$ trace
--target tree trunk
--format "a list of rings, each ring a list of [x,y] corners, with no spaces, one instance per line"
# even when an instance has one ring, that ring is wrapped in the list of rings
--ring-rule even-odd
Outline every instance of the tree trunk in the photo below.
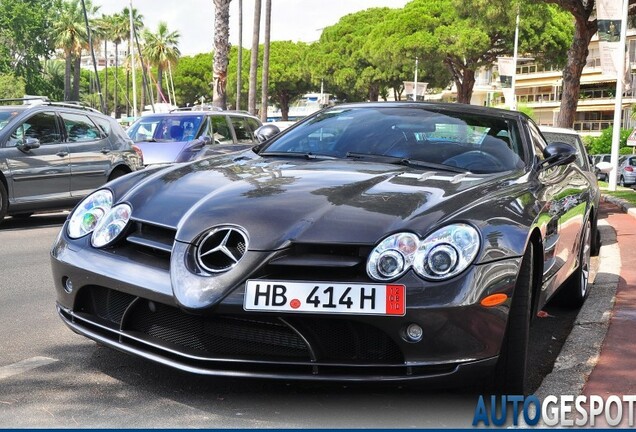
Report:
[[[80,81],[81,59],[81,54],[77,54],[74,58],[73,78],[73,82],[71,100],[76,101],[80,100],[79,92],[80,94]]]
[[[378,83],[372,83],[369,88],[369,92],[368,97],[369,95],[369,101],[373,102],[377,102],[379,98],[379,92],[380,88]]]
[[[286,93],[279,93],[278,96],[278,101],[281,111],[281,120],[284,121],[288,121],[289,109],[289,105],[290,99]]]
[[[161,102],[165,102],[165,98],[163,94],[162,86],[163,80],[163,70],[161,64],[159,64],[157,70],[157,100],[156,98],[157,103]]]
[[[229,10],[231,0],[214,0],[215,9],[214,36],[213,85],[213,105],[222,109],[227,109],[227,73],[229,61],[229,52],[230,48],[229,39]]]
[[[64,92],[64,100],[68,102],[71,98],[71,86],[72,64],[72,55],[70,51],[67,51],[65,58],[65,69]]]
[[[106,113],[104,114],[108,114],[107,104],[108,102],[108,63],[107,44],[107,40],[105,40],[104,43],[104,56],[105,60],[104,71],[104,93],[103,98],[106,105]]]
[[[261,0],[255,0],[252,42],[251,51],[249,86],[248,97],[248,110],[250,114],[255,115],[256,113],[256,98],[257,80],[258,58],[260,26],[261,4]]]
[[[572,128],[574,124],[579,98],[580,88],[580,80],[582,71],[586,64],[586,60],[589,53],[589,44],[592,37],[597,31],[597,22],[580,19],[575,20],[575,32],[572,45],[568,51],[568,57],[567,64],[563,72],[563,88],[560,109],[557,118],[557,127]]]
[[[236,103],[236,109],[240,110],[241,97],[242,87],[242,45],[243,23],[243,9],[242,0],[238,0],[239,14],[239,25],[238,44],[237,67],[237,80]]]
[[[118,101],[117,96],[118,98],[118,43],[115,43],[115,59],[114,82],[114,94],[113,101],[114,99],[113,109],[115,117],[116,118],[118,118]]]
[[[467,69],[463,68],[460,75],[455,75],[454,78],[457,90],[458,103],[466,104],[470,104],[475,83],[475,70]]]
[[[265,5],[265,18],[264,41],[264,48],[262,72],[262,84],[261,103],[262,105],[260,118],[262,122],[266,122],[267,118],[268,104],[269,66],[271,23],[271,0],[266,0]]]

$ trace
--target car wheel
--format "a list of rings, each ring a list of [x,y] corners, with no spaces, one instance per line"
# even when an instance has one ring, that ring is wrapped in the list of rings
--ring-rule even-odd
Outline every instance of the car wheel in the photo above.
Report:
[[[4,183],[0,182],[0,224],[6,215],[8,208],[8,197],[6,189],[3,184]]]
[[[495,370],[494,378],[497,391],[503,394],[525,394],[526,388],[526,378],[528,345],[531,316],[531,296],[533,276],[533,248],[531,244],[524,254],[521,265],[511,303],[506,331]]]
[[[626,187],[625,181],[623,176],[621,176],[619,181],[619,185],[622,187]]]
[[[594,230],[594,235],[593,233],[592,237],[591,256],[598,256],[600,253],[601,244],[602,244],[600,231],[599,230],[597,226]]]
[[[563,300],[566,305],[573,308],[578,308],[583,304],[589,293],[589,284],[590,260],[592,247],[591,236],[591,225],[589,219],[584,226],[584,231],[582,235],[582,241],[579,253],[579,265],[577,269],[566,283],[566,290]]]
[[[121,177],[126,174],[128,173],[122,169],[118,168],[116,168],[111,174],[108,179],[109,182],[117,178]]]

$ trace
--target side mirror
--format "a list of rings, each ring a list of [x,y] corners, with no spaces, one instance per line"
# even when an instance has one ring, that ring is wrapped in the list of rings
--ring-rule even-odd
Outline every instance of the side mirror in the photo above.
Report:
[[[17,146],[21,151],[26,152],[40,147],[40,142],[37,138],[27,137]]]
[[[266,124],[256,129],[255,134],[260,144],[272,138],[280,133],[280,129],[275,125],[270,124]]]
[[[548,169],[556,166],[565,165],[575,161],[577,152],[575,148],[569,144],[562,142],[553,142],[546,147],[543,152],[544,159],[541,163],[541,169]]]
[[[596,164],[596,168],[602,173],[608,174],[609,173],[613,170],[613,165],[609,162],[600,162]]]

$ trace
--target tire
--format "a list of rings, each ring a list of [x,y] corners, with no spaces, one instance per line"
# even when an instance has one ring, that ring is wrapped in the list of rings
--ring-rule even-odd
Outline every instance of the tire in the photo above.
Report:
[[[0,222],[1,224],[7,214],[8,208],[8,196],[7,191],[2,182],[0,182]]]
[[[578,267],[566,283],[565,290],[562,297],[563,304],[572,308],[580,308],[589,294],[589,287],[590,260],[592,249],[592,241],[591,224],[589,219],[584,226],[584,231],[582,234],[582,240],[579,255],[579,263]]]
[[[527,390],[526,385],[529,335],[531,316],[531,300],[534,275],[533,263],[534,259],[534,250],[530,244],[523,257],[511,303],[506,331],[495,370],[494,380],[497,392],[501,394],[526,394]]]
[[[115,179],[123,176],[127,174],[127,172],[122,169],[119,168],[115,168],[109,177],[108,180],[109,182]]]
[[[622,187],[627,187],[625,183],[624,177],[622,176],[621,176],[619,181],[619,185]]]
[[[598,227],[596,227],[592,236],[591,256],[598,256],[600,253],[601,243],[602,245],[601,235],[599,230]]]

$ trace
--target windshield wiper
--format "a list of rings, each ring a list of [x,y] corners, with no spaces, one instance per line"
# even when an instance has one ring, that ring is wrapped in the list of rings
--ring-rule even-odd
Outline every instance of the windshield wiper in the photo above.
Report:
[[[427,168],[457,173],[471,173],[468,170],[447,165],[413,159],[387,155],[372,154],[352,152],[348,152],[346,155],[347,158],[360,159],[360,160],[369,159],[385,163],[400,165],[411,166],[423,168]]]
[[[311,153],[313,152],[264,152],[259,154],[261,156],[278,156],[300,158],[308,159],[329,160],[333,160],[338,158],[330,155]]]

